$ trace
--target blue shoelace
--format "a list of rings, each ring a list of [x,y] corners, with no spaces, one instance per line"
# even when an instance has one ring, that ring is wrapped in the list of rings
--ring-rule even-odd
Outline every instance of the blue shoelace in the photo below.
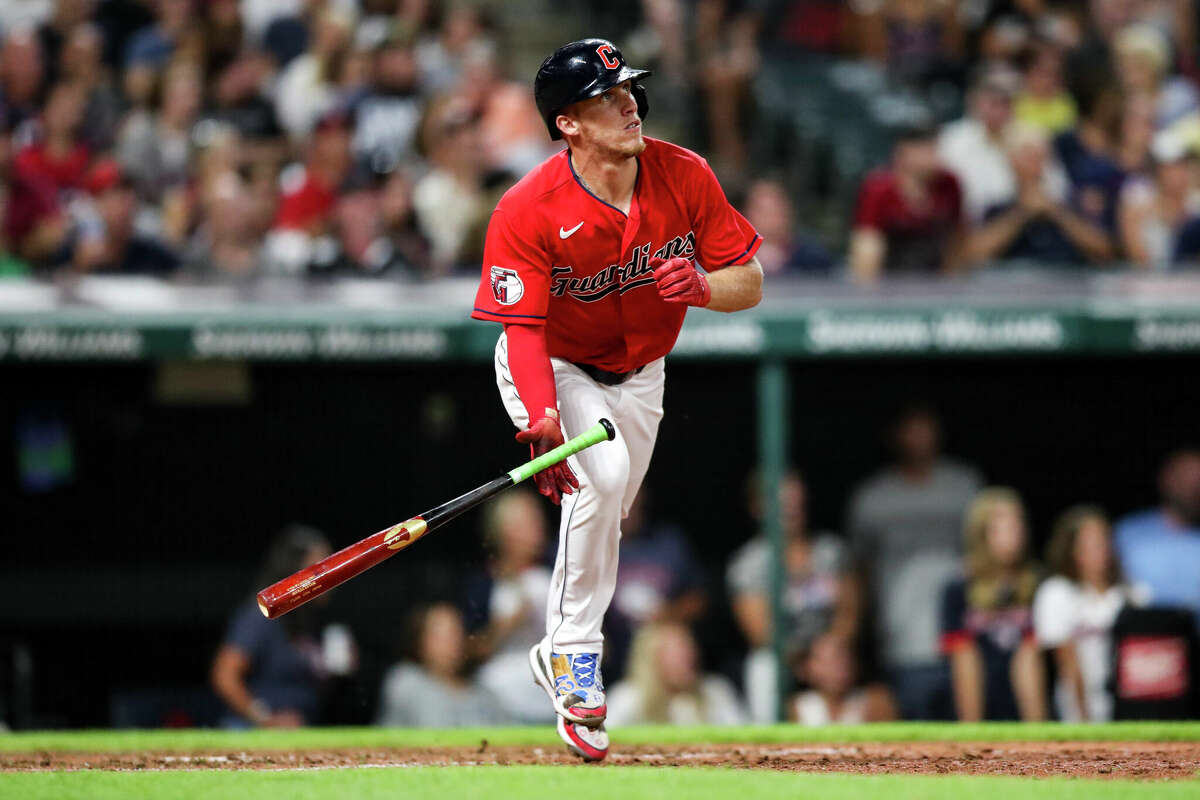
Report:
[[[594,654],[581,654],[572,657],[572,667],[576,680],[578,686],[585,688],[593,686],[595,679],[595,674],[597,667],[597,656]]]

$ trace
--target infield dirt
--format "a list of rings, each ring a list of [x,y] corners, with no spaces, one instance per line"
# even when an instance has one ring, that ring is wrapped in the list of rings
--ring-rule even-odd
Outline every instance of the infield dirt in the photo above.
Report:
[[[751,745],[621,746],[615,743],[606,763],[652,767],[717,766],[806,772],[1003,775],[1038,777],[1059,776],[1158,780],[1200,777],[1200,742],[998,742],[992,743],[900,742],[884,744]],[[132,771],[185,770],[262,770],[478,765],[578,764],[579,760],[562,749],[545,747],[491,746],[485,740],[471,748],[339,749],[324,750],[179,753],[0,753],[0,771],[97,770]]]

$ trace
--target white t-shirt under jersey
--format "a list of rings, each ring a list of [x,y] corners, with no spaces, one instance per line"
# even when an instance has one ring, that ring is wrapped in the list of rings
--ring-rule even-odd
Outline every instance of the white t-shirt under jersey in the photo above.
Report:
[[[1102,593],[1076,583],[1062,576],[1055,576],[1045,581],[1035,595],[1033,610],[1035,634],[1041,647],[1051,649],[1073,641],[1084,685],[1089,721],[1106,721],[1111,719],[1113,701],[1106,687],[1109,678],[1111,659],[1111,627],[1125,603],[1140,604],[1143,593],[1127,586],[1114,586]],[[1055,697],[1063,721],[1081,721],[1082,717],[1076,696],[1061,678],[1055,687]]]

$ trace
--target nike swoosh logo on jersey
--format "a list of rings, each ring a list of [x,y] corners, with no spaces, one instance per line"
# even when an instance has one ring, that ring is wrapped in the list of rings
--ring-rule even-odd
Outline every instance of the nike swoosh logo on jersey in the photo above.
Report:
[[[569,230],[561,227],[559,233],[561,239],[567,239],[580,229],[583,225],[585,221],[582,221]]]

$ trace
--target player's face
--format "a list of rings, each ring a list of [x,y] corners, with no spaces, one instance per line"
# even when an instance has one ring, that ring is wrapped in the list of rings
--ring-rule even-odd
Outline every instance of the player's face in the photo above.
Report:
[[[581,145],[607,151],[614,155],[625,157],[635,157],[645,149],[641,123],[637,113],[637,104],[632,92],[631,82],[627,81],[597,96],[577,103],[569,116],[577,129]]]

